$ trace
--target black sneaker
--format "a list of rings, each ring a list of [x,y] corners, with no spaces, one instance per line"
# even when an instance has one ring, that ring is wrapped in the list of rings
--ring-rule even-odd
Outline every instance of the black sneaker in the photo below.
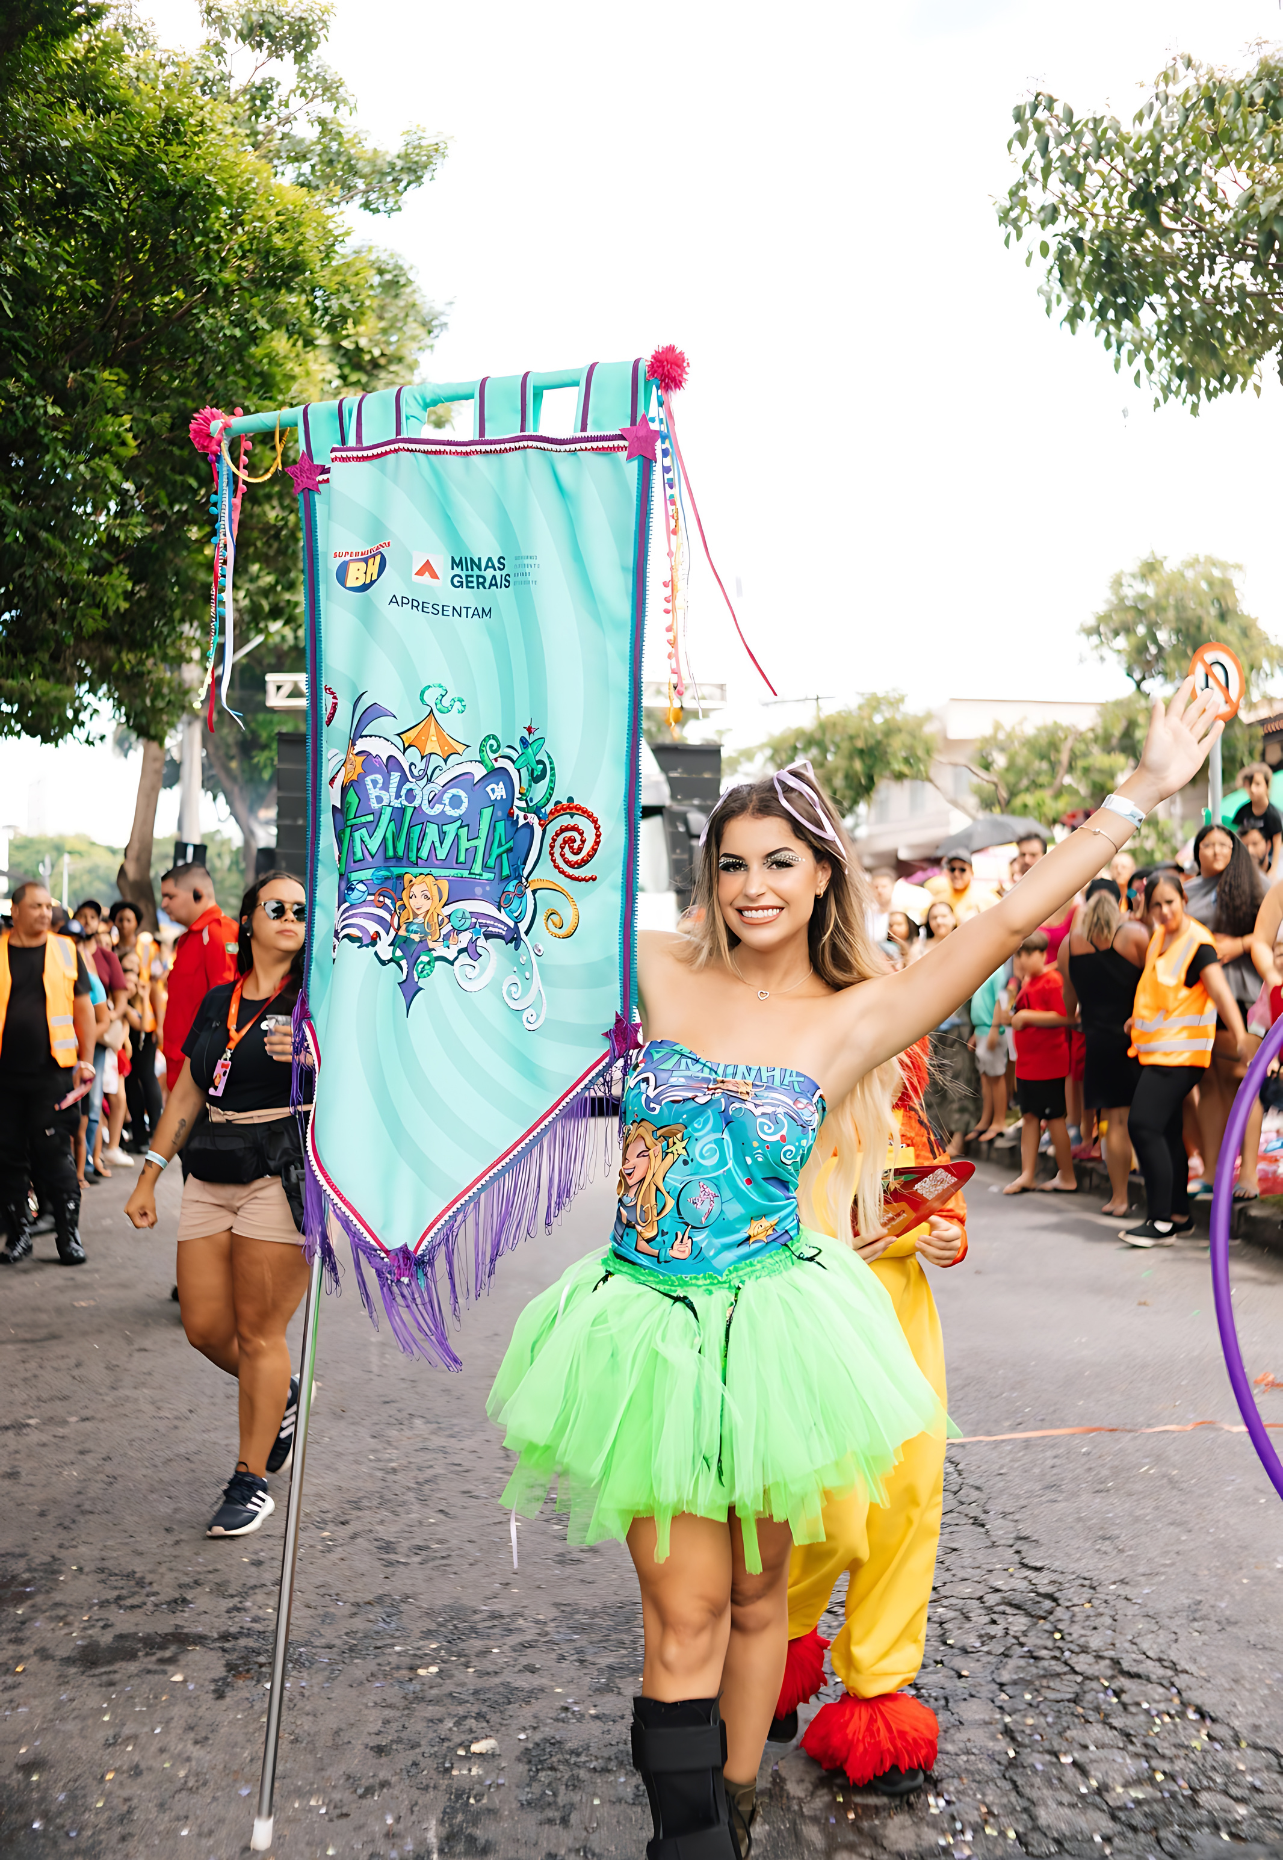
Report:
[[[773,1717],[767,1736],[767,1741],[778,1743],[792,1743],[798,1735],[798,1712],[794,1711],[782,1717]]]
[[[893,1766],[867,1782],[865,1787],[878,1794],[893,1799],[901,1799],[919,1791],[924,1787],[925,1773],[920,1767],[906,1770]]]
[[[267,1490],[266,1479],[238,1469],[226,1485],[222,1504],[208,1527],[207,1536],[239,1536],[255,1532],[275,1508],[273,1500]]]
[[[278,1434],[266,1462],[267,1472],[273,1474],[285,1469],[291,1459],[299,1404],[300,1384],[297,1376],[292,1376],[285,1410]]]
[[[12,1265],[31,1255],[33,1248],[32,1232],[28,1229],[20,1234],[16,1239],[11,1239],[6,1249],[0,1252],[0,1264]]]
[[[1176,1236],[1173,1224],[1169,1221],[1160,1224],[1151,1220],[1147,1220],[1139,1226],[1126,1230],[1119,1230],[1119,1238],[1131,1246],[1142,1248],[1173,1245]]]

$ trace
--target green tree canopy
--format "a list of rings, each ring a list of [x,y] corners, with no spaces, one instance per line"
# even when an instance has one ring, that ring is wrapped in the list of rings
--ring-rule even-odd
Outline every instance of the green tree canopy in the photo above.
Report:
[[[345,212],[351,204],[386,213],[431,172],[442,148],[414,131],[394,156],[368,148],[347,124],[350,102],[318,56],[330,12],[316,0],[206,8],[211,38],[195,61],[164,53],[136,25],[104,23],[99,9],[65,0],[23,0],[0,36],[0,95],[6,122],[0,198],[0,519],[8,542],[0,568],[0,734],[30,733],[52,742],[86,730],[92,703],[104,701],[140,737],[161,738],[183,702],[178,669],[195,656],[207,601],[209,472],[186,438],[190,413],[207,401],[268,408],[411,375],[437,321],[400,260],[351,244]],[[251,625],[258,605],[281,618],[296,586],[294,514],[269,515],[270,493],[246,500],[246,549],[262,587],[241,589]]]
[[[1116,662],[1139,692],[1173,688],[1187,675],[1193,654],[1204,642],[1217,641],[1230,646],[1243,664],[1249,689],[1283,665],[1283,652],[1240,603],[1238,580],[1242,567],[1215,557],[1194,556],[1172,566],[1162,557],[1151,553],[1134,567],[1111,578],[1109,603],[1079,630],[1100,657]]]
[[[1098,656],[1119,666],[1139,692],[1169,694],[1185,677],[1197,646],[1213,640],[1229,646],[1242,662],[1246,680],[1245,705],[1283,663],[1283,652],[1241,604],[1238,583],[1242,567],[1211,556],[1195,556],[1173,565],[1153,553],[1111,579],[1109,603],[1080,629]],[[1225,729],[1222,754],[1226,767],[1232,769],[1260,754],[1250,726],[1236,717]]]
[[[1042,292],[1049,316],[1059,311],[1070,330],[1089,324],[1138,385],[1147,380],[1155,389],[1155,405],[1172,397],[1192,407],[1250,384],[1259,392],[1263,368],[1283,362],[1283,61],[1269,49],[1249,69],[1232,73],[1181,55],[1158,75],[1151,94],[1125,128],[1114,116],[1078,113],[1069,104],[1040,91],[1015,106],[1011,151],[1019,151],[1020,173],[997,212],[1008,242],[1029,235],[1046,269]]]
[[[870,797],[880,781],[929,780],[933,753],[933,720],[929,714],[907,712],[903,693],[866,693],[855,706],[817,716],[811,723],[775,734],[744,758],[759,760],[768,771],[778,769],[797,759],[808,758],[844,816],[849,816]]]
[[[1096,724],[1088,728],[1053,722],[1030,727],[997,725],[977,746],[973,771],[978,775],[973,789],[985,810],[1029,815],[1050,827],[1075,810],[1094,808],[1139,757],[1151,708],[1147,699],[1135,696],[1105,706]]]

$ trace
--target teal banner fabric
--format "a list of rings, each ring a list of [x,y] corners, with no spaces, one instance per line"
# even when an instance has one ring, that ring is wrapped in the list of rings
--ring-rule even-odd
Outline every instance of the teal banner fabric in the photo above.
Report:
[[[324,1244],[321,1198],[350,1236],[364,1296],[370,1268],[401,1345],[453,1366],[448,1310],[485,1287],[500,1254],[555,1217],[583,1178],[594,1092],[631,1038],[639,788],[641,657],[653,460],[618,431],[554,438],[528,433],[462,443],[402,435],[399,403],[379,394],[368,411],[384,432],[356,431],[355,402],[314,411],[314,465],[302,480],[309,657],[310,940],[303,1026],[319,1069],[309,1145],[308,1240]]]

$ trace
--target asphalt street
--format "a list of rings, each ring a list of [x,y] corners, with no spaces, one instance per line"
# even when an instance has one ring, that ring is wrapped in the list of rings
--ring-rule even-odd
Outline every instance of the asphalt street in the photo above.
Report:
[[[755,1854],[1153,1855],[1283,1852],[1283,1512],[1243,1432],[1191,1424],[1238,1420],[1218,1351],[1204,1241],[1143,1255],[1121,1247],[1095,1196],[1001,1196],[1002,1176],[981,1169],[972,1187],[972,1252],[959,1270],[934,1276],[950,1358],[950,1408],[964,1438],[950,1447],[945,1530],[921,1691],[943,1724],[938,1766],[925,1795],[897,1809],[824,1776],[802,1753],[767,1747]],[[287,1860],[324,1856],[641,1857],[650,1824],[626,1753],[630,1698],[640,1679],[640,1615],[629,1563],[619,1546],[571,1549],[552,1510],[518,1528],[519,1570],[499,1503],[505,1458],[482,1404],[519,1305],[607,1233],[612,1185],[603,1179],[583,1195],[561,1228],[503,1261],[494,1294],[464,1315],[460,1376],[409,1361],[367,1320],[352,1282],[324,1305],[273,1851]],[[187,1348],[171,1298],[178,1181],[163,1181],[159,1233],[137,1236],[121,1215],[129,1180],[121,1173],[86,1196],[87,1267],[61,1269],[50,1237],[0,1284],[5,1401],[0,1571],[6,1628],[0,1653],[0,1854],[11,1860],[61,1851],[224,1860],[247,1853],[259,1765],[287,1480],[273,1480],[278,1510],[256,1537],[212,1542],[202,1534],[235,1458],[235,1387]],[[1249,1373],[1283,1375],[1283,1260],[1235,1243],[1232,1274]],[[1265,1418],[1283,1422],[1282,1387],[1259,1394]],[[1092,1426],[1126,1431],[1037,1438],[1038,1430]]]

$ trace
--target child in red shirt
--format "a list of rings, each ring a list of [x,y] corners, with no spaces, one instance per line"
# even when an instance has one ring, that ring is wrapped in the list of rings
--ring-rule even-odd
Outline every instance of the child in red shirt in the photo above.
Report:
[[[1070,1051],[1062,983],[1058,969],[1047,967],[1048,935],[1039,928],[1023,942],[1013,961],[1014,973],[1021,984],[1012,1020],[1016,1049],[1017,1096],[1022,1114],[1021,1173],[1003,1192],[1012,1194],[1034,1189],[1068,1193],[1077,1191],[1066,1119],[1065,1080],[1069,1070]],[[1058,1173],[1049,1182],[1034,1181],[1042,1121],[1047,1123]]]

